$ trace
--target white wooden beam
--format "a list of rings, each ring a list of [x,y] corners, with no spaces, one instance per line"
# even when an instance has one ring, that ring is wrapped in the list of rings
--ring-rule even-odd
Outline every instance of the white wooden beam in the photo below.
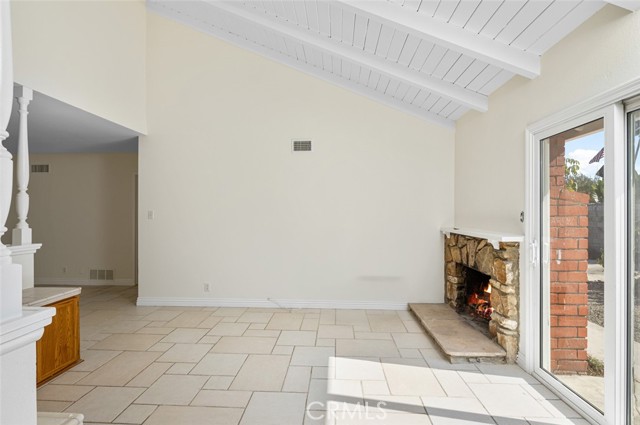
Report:
[[[640,10],[640,1],[636,0],[606,0],[606,2],[615,5],[633,12]]]
[[[300,28],[296,25],[272,19],[263,14],[257,14],[245,8],[239,7],[229,2],[209,0],[208,4],[242,19],[253,25],[258,25],[287,37],[338,57],[349,62],[374,70],[392,79],[397,80],[435,94],[459,104],[483,112],[488,109],[488,97],[481,94],[427,75],[356,48]]]
[[[354,92],[395,109],[410,114],[423,120],[449,128],[454,128],[455,123],[451,120],[383,94],[367,87],[360,85],[336,75],[315,67],[310,64],[298,61],[277,51],[267,48],[228,31],[206,23],[182,10],[178,13],[167,6],[165,2],[159,1],[147,1],[147,8],[165,17],[181,22],[194,28],[227,41],[242,48],[247,49],[270,59],[286,65],[305,73],[321,79],[350,91]]]
[[[342,8],[364,16],[408,33],[414,36],[442,46],[498,67],[529,78],[534,78],[540,75],[540,57],[535,54],[516,48],[472,32],[407,9],[383,0],[342,0],[335,3]]]

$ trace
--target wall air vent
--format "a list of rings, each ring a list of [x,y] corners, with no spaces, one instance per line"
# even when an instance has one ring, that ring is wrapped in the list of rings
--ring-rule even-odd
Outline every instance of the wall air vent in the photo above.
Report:
[[[49,164],[32,164],[31,167],[31,173],[49,173]]]
[[[292,148],[293,152],[311,152],[312,150],[312,144],[311,140],[293,140],[292,143]]]
[[[112,270],[100,269],[90,269],[89,276],[90,280],[114,280],[114,271]]]

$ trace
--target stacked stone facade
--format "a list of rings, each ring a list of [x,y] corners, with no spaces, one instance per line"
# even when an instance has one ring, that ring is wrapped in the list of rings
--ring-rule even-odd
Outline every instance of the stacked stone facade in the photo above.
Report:
[[[446,302],[454,308],[458,308],[460,300],[464,300],[465,287],[463,276],[463,265],[489,275],[492,288],[490,301],[494,310],[489,323],[489,332],[495,337],[498,344],[504,348],[507,354],[506,359],[509,363],[515,362],[518,351],[519,339],[518,304],[519,294],[519,252],[520,248],[518,243],[501,243],[498,250],[486,240],[462,235],[452,234],[445,238],[445,250]]]

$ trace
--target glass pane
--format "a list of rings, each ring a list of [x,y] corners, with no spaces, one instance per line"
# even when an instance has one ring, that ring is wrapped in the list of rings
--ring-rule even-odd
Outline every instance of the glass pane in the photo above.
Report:
[[[640,282],[640,168],[639,150],[640,146],[640,110],[628,114],[629,141],[630,177],[629,217],[630,221],[629,231],[630,257],[631,295],[632,305],[631,312],[633,316],[631,327],[632,343],[630,344],[632,352],[632,366],[631,370],[632,376],[632,402],[633,420],[635,424],[640,424],[640,351],[639,347],[640,339],[640,304],[639,300]]]
[[[541,267],[542,277],[542,367],[577,394],[602,412],[604,405],[604,212],[603,208],[604,186],[604,123],[602,118],[545,139],[542,143],[543,157],[541,205],[542,261]]]

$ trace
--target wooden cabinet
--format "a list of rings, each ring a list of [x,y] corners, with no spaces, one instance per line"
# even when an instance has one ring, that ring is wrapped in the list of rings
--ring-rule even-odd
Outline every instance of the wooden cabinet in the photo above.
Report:
[[[42,338],[36,344],[37,374],[37,385],[40,385],[48,380],[79,362],[80,358],[79,323],[79,296],[74,296],[46,306],[56,308],[56,314],[52,319],[52,323],[45,327]]]

